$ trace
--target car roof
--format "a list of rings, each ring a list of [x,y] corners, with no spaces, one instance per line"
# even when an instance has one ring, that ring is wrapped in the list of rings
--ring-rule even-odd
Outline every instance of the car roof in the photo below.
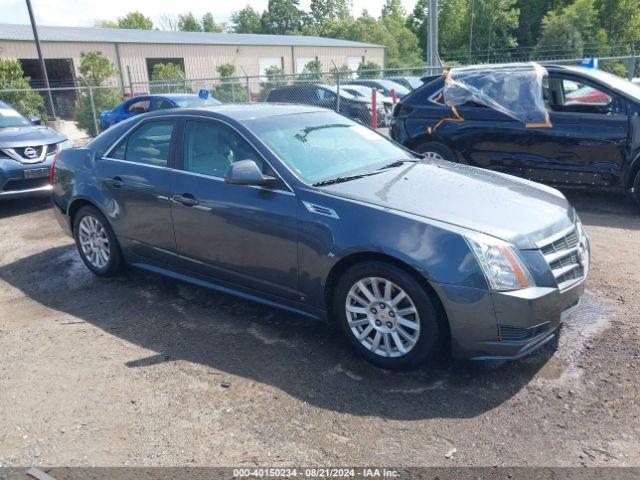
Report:
[[[237,121],[251,120],[256,119],[277,116],[327,111],[325,109],[311,106],[303,105],[271,103],[253,103],[251,104],[224,104],[204,107],[192,108],[185,108],[153,112],[144,115],[153,116],[160,116],[164,115],[168,116],[179,115],[195,115],[216,117],[216,114],[225,116]]]

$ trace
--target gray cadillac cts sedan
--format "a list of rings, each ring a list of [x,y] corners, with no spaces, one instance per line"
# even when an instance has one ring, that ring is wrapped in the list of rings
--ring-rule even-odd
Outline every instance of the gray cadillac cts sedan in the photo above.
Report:
[[[52,171],[54,212],[62,227],[72,234],[83,262],[96,275],[109,276],[126,264],[303,314],[336,322],[354,348],[368,360],[384,368],[410,368],[425,360],[440,345],[447,345],[455,356],[476,359],[514,359],[529,353],[553,338],[560,324],[577,305],[582,294],[589,263],[589,242],[575,211],[557,190],[503,174],[449,163],[422,159],[373,131],[333,112],[306,106],[264,104],[173,110],[141,115],[109,129],[84,148],[60,151]]]

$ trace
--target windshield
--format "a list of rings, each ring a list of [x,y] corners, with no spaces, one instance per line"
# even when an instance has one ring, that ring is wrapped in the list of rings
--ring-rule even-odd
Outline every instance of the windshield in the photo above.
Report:
[[[423,85],[423,82],[421,81],[419,77],[404,77],[411,87],[415,89]]]
[[[173,98],[174,102],[180,107],[184,108],[201,107],[211,106],[215,105],[219,105],[222,103],[216,99],[211,97],[204,99],[197,97],[184,97],[180,98]]]
[[[600,70],[596,70],[588,69],[588,74],[593,78],[608,85],[617,90],[625,93],[640,101],[640,86],[623,78],[617,76]]]
[[[342,87],[345,91],[356,96],[368,98],[372,98],[371,88],[360,86],[350,86],[346,87]]]
[[[28,126],[32,125],[30,121],[28,120],[15,110],[6,104],[0,101],[0,128]]]
[[[341,88],[340,91],[340,96],[347,99],[352,99],[356,97],[351,93]],[[337,94],[338,90],[336,86],[324,86],[323,84],[323,88],[325,88]]]
[[[408,89],[404,86],[395,82],[388,80],[377,80],[380,84],[388,90],[395,90],[397,94],[404,95],[410,93],[410,90]]]
[[[340,115],[330,112],[313,112],[256,119],[243,122],[248,128],[266,144],[306,183],[312,184],[343,177],[373,172],[396,161],[416,160],[410,153],[377,133]]]

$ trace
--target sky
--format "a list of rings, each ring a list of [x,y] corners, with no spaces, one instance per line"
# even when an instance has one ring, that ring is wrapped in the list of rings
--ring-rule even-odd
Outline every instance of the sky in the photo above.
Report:
[[[263,11],[266,7],[269,0],[240,0],[232,2],[224,0],[65,0],[31,0],[38,25],[72,26],[93,26],[96,20],[115,19],[131,11],[137,10],[150,17],[157,26],[159,17],[164,14],[175,15],[191,10],[197,17],[210,11],[218,22],[227,21],[232,12],[241,8],[248,4],[258,11]],[[29,19],[25,0],[0,0],[0,22],[8,23],[29,24]],[[357,16],[365,8],[373,15],[377,16],[385,0],[353,0],[352,12]],[[408,12],[412,10],[417,0],[401,0]],[[301,8],[307,9],[311,0],[300,0]]]

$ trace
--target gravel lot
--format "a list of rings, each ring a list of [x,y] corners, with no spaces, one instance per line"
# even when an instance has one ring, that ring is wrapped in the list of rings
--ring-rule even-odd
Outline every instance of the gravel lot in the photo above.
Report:
[[[356,359],[334,330],[323,324],[143,272],[129,271],[120,278],[105,280],[94,278],[82,265],[69,238],[63,235],[48,208],[48,200],[0,203],[0,465],[99,466],[134,465],[262,465],[366,465],[411,466],[434,465],[515,466],[640,465],[640,294],[640,216],[629,199],[612,196],[572,195],[592,240],[592,268],[583,304],[564,327],[558,343],[518,363],[473,363],[445,359],[415,372],[402,374],[383,372]]]

